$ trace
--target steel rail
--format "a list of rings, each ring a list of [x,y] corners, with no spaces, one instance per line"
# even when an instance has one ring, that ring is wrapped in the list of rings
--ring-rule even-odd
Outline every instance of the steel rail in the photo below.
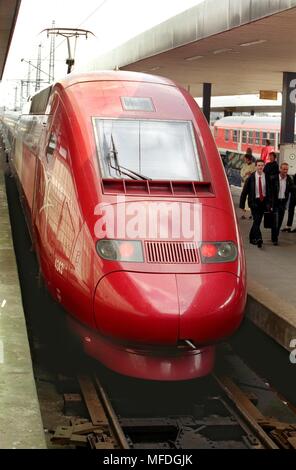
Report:
[[[278,445],[274,442],[264,430],[261,426],[258,421],[264,421],[265,417],[239,388],[229,377],[216,375],[214,373],[213,377],[223,391],[227,396],[235,407],[239,413],[251,428],[254,433],[267,449],[279,449]]]
[[[116,442],[116,445],[121,449],[129,449],[129,445],[123,432],[115,412],[109,399],[97,376],[93,378],[90,376],[78,376],[78,380],[85,403],[93,425],[96,426],[109,427],[111,431],[112,437]]]
[[[121,449],[129,449],[130,447],[124,434],[116,414],[110,401],[108,397],[97,376],[95,378],[95,382],[99,396],[101,400],[106,413],[110,423],[112,427],[112,430],[119,444]]]

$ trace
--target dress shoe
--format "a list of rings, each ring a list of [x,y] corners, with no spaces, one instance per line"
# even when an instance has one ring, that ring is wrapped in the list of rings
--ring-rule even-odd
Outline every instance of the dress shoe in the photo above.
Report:
[[[260,248],[261,249],[263,245],[263,241],[261,240],[260,239],[257,243],[258,248]]]
[[[287,227],[285,228],[280,231],[290,233],[291,232],[291,228]]]
[[[274,242],[273,243],[274,246],[278,246],[279,245],[278,241]]]
[[[296,229],[292,229],[294,230],[290,230],[290,233],[296,233]]]

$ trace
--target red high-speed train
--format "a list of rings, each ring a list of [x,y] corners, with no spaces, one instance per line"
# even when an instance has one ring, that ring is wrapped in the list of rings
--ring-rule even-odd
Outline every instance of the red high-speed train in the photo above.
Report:
[[[184,380],[204,376],[213,369],[215,344],[232,334],[241,323],[246,300],[245,260],[232,201],[221,160],[206,120],[193,99],[188,93],[169,80],[149,75],[117,71],[72,75],[35,95],[32,99],[29,114],[21,116],[13,132],[14,138],[10,159],[25,205],[26,216],[44,279],[50,292],[69,314],[70,327],[79,337],[85,351],[113,370],[134,377],[158,380]],[[2,126],[6,132],[9,117],[3,117]]]

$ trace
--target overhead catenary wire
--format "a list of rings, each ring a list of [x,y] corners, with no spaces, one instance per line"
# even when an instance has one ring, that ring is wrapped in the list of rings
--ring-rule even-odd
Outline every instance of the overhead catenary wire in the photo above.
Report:
[[[77,27],[78,28],[84,24],[87,21],[109,1],[107,0],[103,0],[94,10],[89,13]],[[54,49],[52,48],[50,53],[44,58],[42,58],[42,63],[47,62],[48,62],[52,54],[54,55],[55,51],[63,44],[65,43],[66,39],[62,39],[61,42],[56,45],[54,45]],[[48,76],[50,75],[39,67],[40,69],[40,73]],[[7,79],[10,81],[14,81],[21,82],[22,78],[18,79]],[[31,59],[30,62],[31,62],[31,66],[37,68],[32,62],[36,60],[37,59]],[[75,46],[74,53],[75,55],[77,44],[77,37],[75,40]],[[55,62],[62,62],[62,60],[56,60],[55,58]],[[43,41],[38,44],[42,46]],[[24,63],[29,61],[26,61],[23,59]],[[41,78],[39,78],[39,79],[41,83]]]
[[[77,27],[78,28],[81,26],[89,19],[100,9],[109,1],[107,0],[103,0],[99,6],[95,8],[96,9],[92,11]],[[66,39],[62,39],[55,47],[55,52],[66,40]],[[50,54],[46,56],[44,60],[45,62],[50,56]],[[75,44],[75,48],[76,50],[76,46]]]

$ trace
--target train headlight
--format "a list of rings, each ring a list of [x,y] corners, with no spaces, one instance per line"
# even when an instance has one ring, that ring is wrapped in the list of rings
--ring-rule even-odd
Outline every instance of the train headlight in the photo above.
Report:
[[[133,262],[143,262],[144,260],[143,254],[142,245],[141,241],[117,240],[113,240],[103,239],[98,241],[96,245],[96,249],[100,257],[106,260],[112,261]]]
[[[213,243],[202,243],[200,249],[201,253],[201,257],[202,263],[206,264],[217,263],[227,263],[236,261],[238,253],[237,246],[232,242],[217,242]]]

